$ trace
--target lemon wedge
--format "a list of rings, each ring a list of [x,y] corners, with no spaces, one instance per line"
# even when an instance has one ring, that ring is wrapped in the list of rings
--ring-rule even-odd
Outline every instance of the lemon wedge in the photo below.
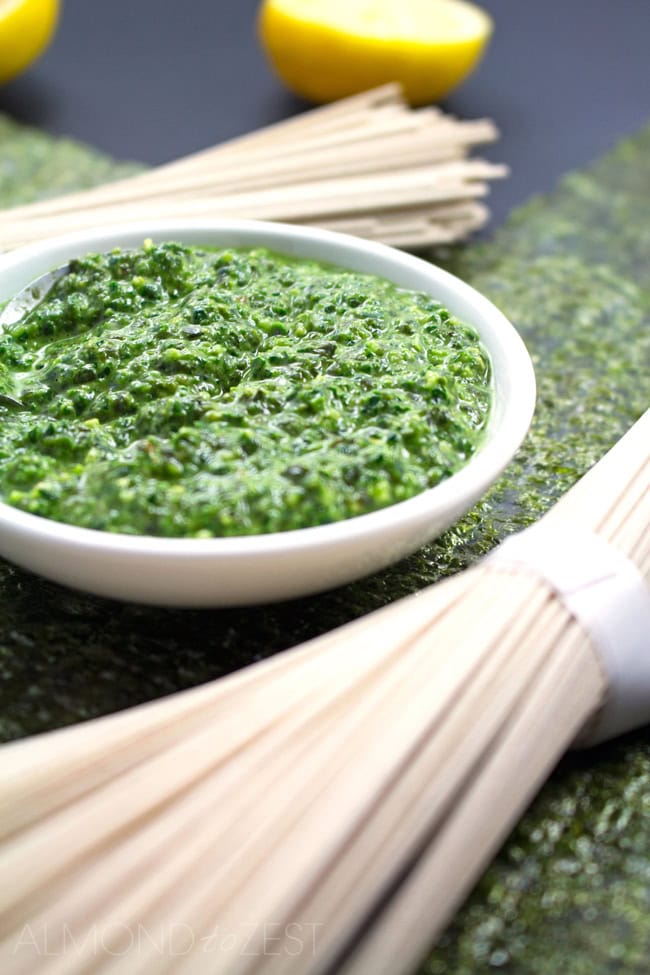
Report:
[[[59,14],[59,0],[0,0],[0,83],[7,81],[19,73],[41,54],[53,36]]]
[[[393,81],[400,82],[410,103],[416,105],[437,101],[464,79],[475,67],[492,32],[492,20],[481,8],[464,0],[263,0],[259,10],[258,26],[262,45],[278,75],[293,92],[312,101],[327,102]]]

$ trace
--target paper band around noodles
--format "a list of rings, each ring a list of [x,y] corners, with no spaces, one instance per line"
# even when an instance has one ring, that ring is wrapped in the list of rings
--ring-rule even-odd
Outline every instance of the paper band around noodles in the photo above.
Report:
[[[507,539],[485,562],[496,567],[516,567],[543,577],[590,637],[603,667],[608,683],[607,695],[601,710],[582,732],[576,742],[578,746],[591,745],[623,733],[650,721],[650,591],[637,567],[615,547],[593,532],[565,524],[544,522]]]

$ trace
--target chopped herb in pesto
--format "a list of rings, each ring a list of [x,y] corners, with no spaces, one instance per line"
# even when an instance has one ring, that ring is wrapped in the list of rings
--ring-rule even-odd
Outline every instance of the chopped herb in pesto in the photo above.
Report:
[[[480,441],[491,403],[490,361],[475,331],[457,320],[430,295],[406,291],[384,280],[313,262],[286,258],[263,249],[218,251],[147,242],[139,249],[78,258],[35,309],[0,336],[0,366],[4,377],[0,408],[0,497],[16,508],[64,522],[114,532],[190,537],[230,536],[301,528],[363,514],[408,498],[450,476],[468,460]]]

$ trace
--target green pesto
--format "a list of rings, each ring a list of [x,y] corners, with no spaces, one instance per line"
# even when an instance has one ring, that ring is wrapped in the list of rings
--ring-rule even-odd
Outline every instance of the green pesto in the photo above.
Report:
[[[472,563],[507,534],[533,521],[623,433],[650,401],[650,127],[588,169],[567,178],[555,192],[520,209],[492,240],[442,255],[452,269],[491,296],[519,327],[535,360],[540,393],[534,424],[524,449],[489,496],[440,540],[384,573],[316,598],[274,606],[215,612],[164,611],[88,598],[37,579],[5,563],[0,563],[0,734],[6,740],[81,720],[205,681],[352,619]],[[650,953],[650,835],[647,829],[650,787],[650,735],[645,731],[564,761],[548,782],[422,970],[429,975],[646,975]],[[21,185],[22,197],[40,192]]]
[[[142,248],[78,258],[38,305],[0,337],[0,365],[5,381],[0,399],[0,498],[25,511],[71,524],[113,532],[162,536],[203,537],[255,534],[323,524],[366,513],[409,498],[447,478],[467,462],[482,438],[491,402],[491,364],[475,330],[459,322],[430,295],[402,290],[386,280],[263,250],[211,250],[147,241]]]

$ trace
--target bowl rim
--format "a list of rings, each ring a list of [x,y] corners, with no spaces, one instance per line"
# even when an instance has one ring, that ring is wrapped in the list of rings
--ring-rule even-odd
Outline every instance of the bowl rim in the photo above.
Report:
[[[200,559],[251,556],[334,546],[341,542],[360,541],[400,525],[406,530],[437,512],[458,504],[459,497],[482,494],[509,462],[526,435],[534,412],[536,389],[533,366],[523,340],[508,319],[485,296],[459,278],[429,261],[384,244],[332,231],[271,221],[194,218],[119,223],[52,237],[0,254],[0,303],[11,299],[2,295],[2,279],[5,274],[33,263],[42,264],[41,270],[25,278],[24,285],[61,262],[60,253],[68,252],[68,257],[100,249],[104,240],[119,237],[174,239],[174,235],[212,233],[260,237],[259,244],[286,254],[293,250],[285,245],[289,239],[297,246],[308,244],[342,249],[341,257],[329,262],[345,267],[345,253],[354,253],[389,262],[397,269],[418,269],[431,278],[432,287],[439,283],[470,303],[482,319],[491,321],[501,331],[512,382],[505,421],[493,430],[494,402],[483,442],[467,463],[455,474],[411,498],[368,513],[317,526],[263,534],[205,538],[165,537],[115,533],[72,525],[25,512],[0,500],[0,532],[7,526],[52,541],[59,541],[84,549],[100,547],[115,554]],[[481,337],[492,360],[494,352]],[[377,271],[378,276],[391,278],[385,271]],[[471,325],[481,331],[477,321],[469,321]]]

